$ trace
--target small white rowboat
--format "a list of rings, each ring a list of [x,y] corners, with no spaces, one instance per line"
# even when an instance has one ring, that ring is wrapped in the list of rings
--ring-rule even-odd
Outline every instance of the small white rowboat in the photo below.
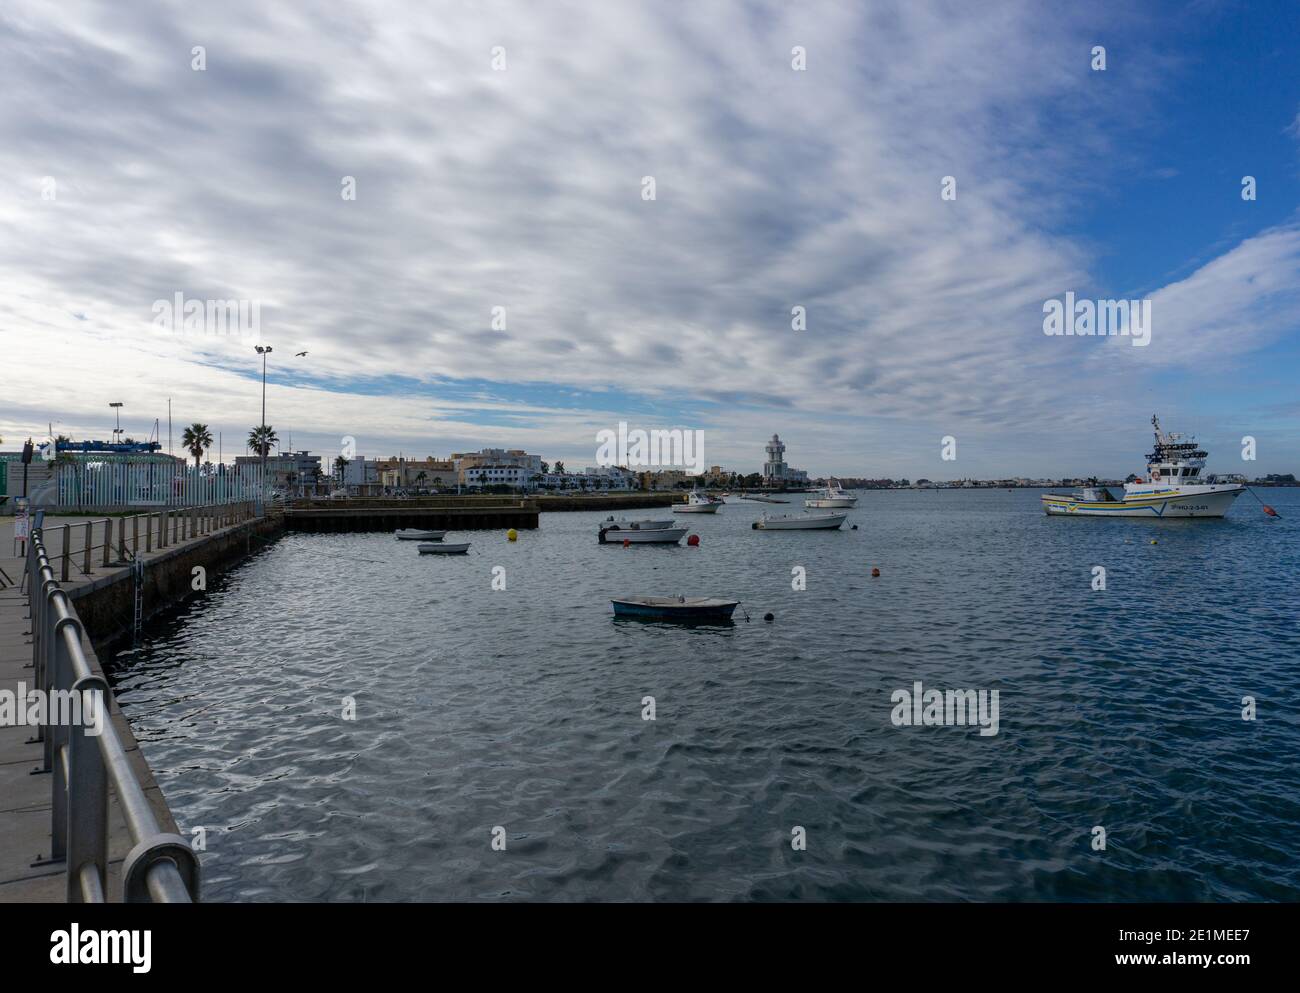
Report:
[[[838,529],[848,515],[841,513],[805,513],[786,515],[767,515],[752,525],[752,529],[781,530]]]
[[[470,547],[470,543],[440,543],[423,543],[417,546],[420,554],[466,554]]]

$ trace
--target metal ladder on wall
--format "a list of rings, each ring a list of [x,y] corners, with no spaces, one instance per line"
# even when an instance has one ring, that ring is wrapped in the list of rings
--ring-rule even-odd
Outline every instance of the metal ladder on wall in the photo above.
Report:
[[[143,614],[144,568],[143,559],[133,557],[131,566],[134,583],[133,645],[138,645],[142,628]]]

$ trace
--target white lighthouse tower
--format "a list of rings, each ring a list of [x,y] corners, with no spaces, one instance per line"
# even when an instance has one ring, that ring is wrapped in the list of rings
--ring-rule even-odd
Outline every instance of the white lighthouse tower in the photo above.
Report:
[[[766,446],[767,459],[763,468],[763,476],[766,481],[779,482],[786,478],[788,468],[784,460],[785,444],[780,440],[778,435],[774,434]]]

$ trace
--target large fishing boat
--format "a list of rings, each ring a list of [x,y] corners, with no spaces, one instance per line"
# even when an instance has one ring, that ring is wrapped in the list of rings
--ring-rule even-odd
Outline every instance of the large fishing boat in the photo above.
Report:
[[[1191,517],[1219,518],[1224,516],[1233,502],[1246,488],[1242,482],[1220,481],[1218,477],[1202,475],[1207,454],[1191,436],[1162,431],[1158,417],[1152,416],[1155,438],[1154,451],[1147,456],[1147,476],[1125,483],[1123,499],[1117,499],[1107,487],[1086,487],[1070,495],[1046,494],[1041,496],[1043,509],[1048,515],[1071,516],[1185,518]]]

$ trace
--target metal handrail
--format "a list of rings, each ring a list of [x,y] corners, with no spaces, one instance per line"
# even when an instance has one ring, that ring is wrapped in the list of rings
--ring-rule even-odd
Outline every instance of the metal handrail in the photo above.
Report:
[[[162,508],[143,514],[89,520],[78,524],[59,524],[47,519],[45,530],[61,532],[61,550],[56,557],[60,562],[60,581],[69,581],[73,563],[83,576],[92,573],[92,552],[102,552],[102,567],[115,564],[109,557],[116,550],[116,564],[124,564],[138,557],[143,542],[145,553],[151,553],[156,547],[160,550],[186,538],[209,534],[224,527],[236,525],[255,516],[253,503],[241,503]],[[73,548],[74,531],[82,535],[78,548]],[[97,532],[103,535],[103,541],[94,540]],[[115,519],[117,535],[113,535]]]
[[[82,648],[83,626],[66,591],[60,587],[45,548],[43,529],[32,531],[26,561],[36,683],[50,699],[78,699],[83,719],[76,725],[50,721],[38,728],[38,739],[44,743],[44,770],[53,773],[51,859],[66,862],[66,893],[69,903],[106,902],[108,857],[108,790],[110,781],[134,845],[122,865],[122,902],[197,902],[199,898],[199,859],[181,835],[163,831],[126,753],[126,746],[111,719],[112,694],[104,678],[93,671]],[[94,734],[84,716],[88,713],[98,715],[99,734]],[[54,707],[47,707],[47,719],[53,715]]]

